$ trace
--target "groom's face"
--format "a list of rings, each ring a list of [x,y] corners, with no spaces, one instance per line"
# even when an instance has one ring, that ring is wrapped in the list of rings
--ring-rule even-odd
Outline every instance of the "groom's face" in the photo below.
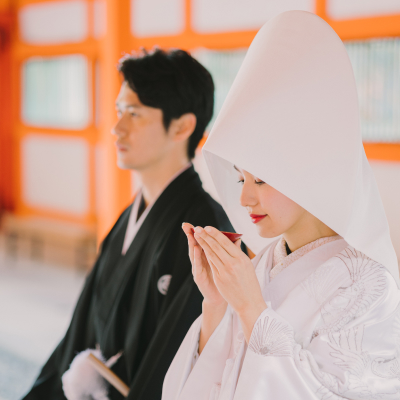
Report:
[[[163,124],[163,114],[161,109],[154,108],[144,105],[140,100],[136,92],[133,91],[125,81],[121,87],[119,94],[116,101],[116,108],[118,117],[118,121],[111,132],[116,136],[117,161],[119,168],[141,171],[157,163],[161,159],[166,156],[172,144],[171,138]]]

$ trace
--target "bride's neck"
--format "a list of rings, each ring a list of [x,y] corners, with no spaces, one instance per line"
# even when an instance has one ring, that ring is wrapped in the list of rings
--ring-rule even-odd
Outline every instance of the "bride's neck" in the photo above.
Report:
[[[311,214],[307,213],[308,215],[298,221],[288,230],[283,234],[283,236],[291,252],[293,252],[309,243],[321,238],[326,237],[335,236],[338,234]]]

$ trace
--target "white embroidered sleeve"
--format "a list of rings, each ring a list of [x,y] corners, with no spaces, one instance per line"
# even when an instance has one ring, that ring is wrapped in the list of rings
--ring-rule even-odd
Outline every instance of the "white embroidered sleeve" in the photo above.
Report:
[[[316,326],[311,342],[303,347],[295,341],[296,335],[292,326],[276,312],[269,308],[262,313],[254,326],[239,382],[235,394],[235,399],[246,398],[258,398],[324,400],[353,399],[400,400],[400,293],[394,280],[385,268],[367,258],[362,258],[358,253],[355,257],[345,260],[348,264],[350,277],[349,284],[338,288],[333,296],[320,305],[320,321]],[[318,289],[312,292],[318,294]]]
[[[339,288],[333,298],[325,301],[321,307],[321,324],[315,329],[311,343],[307,348],[300,351],[300,356],[309,367],[319,384],[316,392],[320,398],[326,398],[330,394],[347,399],[400,399],[400,293],[394,280],[384,267],[353,249],[338,256],[348,269],[350,278],[350,284]]]
[[[256,322],[253,329],[249,344],[249,350],[259,355],[266,356],[282,357],[289,356],[293,357],[293,348],[295,344],[292,327],[287,322],[281,318],[271,309],[267,308]]]

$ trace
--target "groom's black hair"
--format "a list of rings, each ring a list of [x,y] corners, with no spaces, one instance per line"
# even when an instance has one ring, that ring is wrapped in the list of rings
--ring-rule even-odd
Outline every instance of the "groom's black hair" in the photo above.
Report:
[[[205,130],[213,115],[214,101],[214,84],[211,75],[207,69],[203,66],[186,51],[178,49],[168,51],[157,48],[149,52],[143,49],[139,54],[126,56],[121,59],[118,68],[131,89],[136,92],[140,100],[144,105],[160,109],[163,113],[163,126],[168,129],[172,120],[178,118],[187,113],[193,113],[196,117],[197,121],[195,129],[189,139],[188,150],[189,160],[194,157],[196,148],[203,137]]]

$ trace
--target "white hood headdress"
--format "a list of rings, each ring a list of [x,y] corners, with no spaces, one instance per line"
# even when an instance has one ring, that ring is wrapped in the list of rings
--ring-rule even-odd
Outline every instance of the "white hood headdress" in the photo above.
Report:
[[[203,149],[203,153],[223,206],[236,230],[244,235],[243,240],[256,253],[272,240],[264,239],[259,236],[246,211],[239,203],[241,187],[237,182],[237,173],[232,166],[236,165],[258,177],[303,207],[339,234],[352,246],[386,267],[398,282],[399,275],[396,255],[390,238],[389,229],[382,203],[370,166],[366,158],[361,139],[357,93],[352,67],[343,43],[330,26],[316,15],[302,11],[290,11],[278,15],[263,26],[254,39],[207,141]]]

